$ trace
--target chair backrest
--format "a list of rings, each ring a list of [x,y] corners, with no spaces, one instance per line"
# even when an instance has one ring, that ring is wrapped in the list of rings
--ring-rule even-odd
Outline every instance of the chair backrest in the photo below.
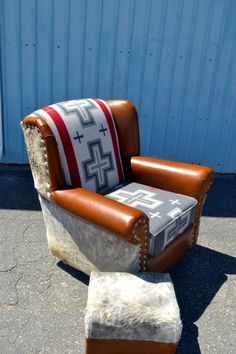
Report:
[[[136,110],[130,102],[121,100],[107,101],[108,102],[96,99],[85,99],[81,100],[74,100],[59,103],[40,109],[24,119],[22,123],[22,127],[25,134],[26,143],[32,170],[33,176],[37,175],[42,163],[36,160],[35,151],[40,149],[39,145],[36,149],[33,142],[33,149],[31,139],[35,139],[35,133],[34,126],[42,136],[41,143],[44,142],[46,146],[46,158],[49,177],[46,182],[50,184],[49,191],[58,188],[58,184],[72,185],[74,187],[80,187],[100,193],[105,193],[116,185],[123,182],[125,178],[123,168],[129,158],[134,155],[139,155],[139,138],[137,116]],[[40,193],[44,195],[40,189],[40,185],[39,181],[35,181],[35,186]],[[57,150],[53,152],[54,158],[49,158],[52,153],[52,149]],[[48,146],[49,138],[50,135],[50,147]],[[46,138],[43,134],[47,131]],[[29,132],[29,125],[31,134]]]

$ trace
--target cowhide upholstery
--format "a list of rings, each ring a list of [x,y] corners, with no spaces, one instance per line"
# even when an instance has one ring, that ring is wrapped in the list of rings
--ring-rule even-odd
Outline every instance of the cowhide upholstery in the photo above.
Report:
[[[24,135],[29,160],[33,177],[35,187],[39,194],[43,196],[44,198],[49,199],[50,193],[49,187],[50,185],[50,180],[48,170],[47,158],[45,145],[44,140],[39,130],[36,126],[32,125],[26,125],[21,123],[22,130]]]
[[[85,99],[62,102],[42,108],[24,118],[21,124],[24,135],[35,186],[38,191],[46,225],[49,249],[56,257],[89,274],[94,270],[136,271],[140,270],[165,271],[174,265],[197,241],[201,211],[205,195],[213,180],[213,171],[207,167],[148,158],[140,156],[139,135],[137,113],[134,106],[127,100],[104,101],[96,99]],[[138,210],[139,206],[118,198],[114,189],[124,188],[130,193],[136,193],[136,188],[154,193],[154,187],[181,194],[176,195],[172,194],[160,195],[161,190],[156,198],[165,203],[152,210],[146,209]],[[181,200],[184,194],[196,198],[197,202],[196,211],[193,198]],[[163,210],[165,217],[159,218]],[[169,205],[164,198],[170,200]],[[82,203],[82,198],[86,203]]]
[[[52,254],[72,266],[81,270],[89,275],[93,270],[108,271],[129,271],[134,272],[139,270],[139,255],[140,249],[139,245],[135,245],[123,240],[117,235],[97,227],[96,225],[87,222],[83,219],[66,212],[61,208],[50,202],[44,198],[39,197],[46,226],[48,246]]]
[[[110,339],[123,340],[136,340],[153,341],[167,343],[177,343],[181,337],[182,325],[179,310],[172,281],[168,274],[140,273],[131,274],[127,273],[93,272],[91,275],[90,280],[85,320],[85,330],[86,338],[101,339],[112,340]]]

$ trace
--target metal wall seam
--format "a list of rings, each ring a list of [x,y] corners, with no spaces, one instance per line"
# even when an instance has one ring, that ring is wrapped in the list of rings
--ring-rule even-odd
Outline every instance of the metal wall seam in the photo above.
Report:
[[[0,74],[0,159],[1,159],[3,152],[3,124],[2,119],[3,121],[2,110],[2,104],[1,85],[2,79]],[[1,65],[1,60],[0,62],[0,67]]]
[[[236,2],[228,0],[100,0],[12,0],[0,2],[1,38],[1,51],[2,119],[0,123],[0,153],[4,142],[4,150],[0,162],[13,163],[27,163],[27,157],[19,124],[22,118],[36,109],[57,101],[87,97],[100,97],[104,99],[128,98],[138,108],[141,139],[141,148],[142,154],[160,158],[208,165],[218,172],[236,172],[236,105],[235,101],[236,83],[236,63],[234,59],[236,54],[235,20]]]
[[[0,23],[0,160],[1,160],[3,153],[3,122],[2,105],[2,50],[1,46],[2,40],[2,27]],[[1,10],[1,6],[0,8]]]

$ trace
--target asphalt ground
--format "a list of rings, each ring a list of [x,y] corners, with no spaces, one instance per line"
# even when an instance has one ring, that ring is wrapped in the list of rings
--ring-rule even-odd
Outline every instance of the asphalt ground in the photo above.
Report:
[[[54,258],[48,253],[44,224],[29,168],[0,166],[0,326],[0,354],[17,353],[84,353],[84,311],[86,304],[89,277],[82,273],[73,269]],[[180,308],[183,325],[183,332],[176,354],[236,354],[236,209],[236,176],[217,176],[206,201],[203,212],[198,245],[180,261],[171,272]]]

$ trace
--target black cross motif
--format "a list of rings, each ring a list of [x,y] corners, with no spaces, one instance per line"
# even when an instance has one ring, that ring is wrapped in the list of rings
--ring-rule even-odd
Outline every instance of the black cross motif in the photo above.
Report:
[[[102,124],[101,125],[102,128],[98,131],[101,132],[102,132],[105,137],[106,132],[105,134],[105,132],[107,131],[107,128],[104,128]]]
[[[78,140],[77,139],[80,141],[78,142],[81,143],[81,138],[85,137],[83,136],[85,135],[79,135],[78,131],[76,131],[76,137],[75,135],[74,140]]]

